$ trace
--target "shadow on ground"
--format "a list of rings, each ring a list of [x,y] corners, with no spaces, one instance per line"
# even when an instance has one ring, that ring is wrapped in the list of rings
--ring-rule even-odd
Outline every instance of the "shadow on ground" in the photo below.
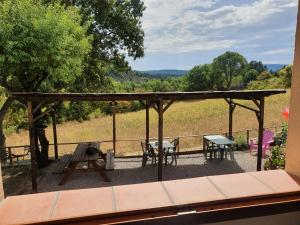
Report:
[[[104,182],[102,178],[98,174],[94,172],[76,173],[72,174],[64,185],[57,185],[62,178],[62,175],[55,175],[51,172],[53,168],[49,168],[45,170],[42,178],[39,183],[39,192],[75,189],[91,188],[131,184],[151,182],[157,181],[158,167],[150,164],[149,164],[144,167],[141,167],[141,159],[117,159],[115,162],[116,169],[111,171],[106,172],[107,176],[111,179],[111,182]],[[226,159],[222,160],[218,159],[206,160],[199,155],[195,155],[191,156],[180,156],[177,166],[168,165],[163,167],[163,180],[171,180],[216,175],[246,172],[239,164],[238,161],[234,161]]]

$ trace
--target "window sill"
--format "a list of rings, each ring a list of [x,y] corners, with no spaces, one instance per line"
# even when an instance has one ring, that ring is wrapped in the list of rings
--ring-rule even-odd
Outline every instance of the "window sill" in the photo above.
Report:
[[[224,175],[158,182],[89,189],[74,190],[54,192],[8,197],[0,203],[0,224],[32,224],[43,223],[60,224],[64,222],[87,221],[93,220],[100,224],[106,222],[126,221],[152,218],[164,216],[182,215],[187,213],[212,211],[246,207],[284,202],[300,201],[300,184],[298,180],[292,177],[282,170],[267,171]]]

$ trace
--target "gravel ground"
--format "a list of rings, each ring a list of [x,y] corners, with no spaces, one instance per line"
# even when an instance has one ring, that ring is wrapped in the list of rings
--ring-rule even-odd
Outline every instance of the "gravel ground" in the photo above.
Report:
[[[145,167],[141,167],[141,158],[136,158],[132,159],[115,159],[115,170],[105,172],[112,181],[110,182],[104,182],[102,178],[95,172],[76,173],[72,174],[64,185],[59,186],[58,183],[62,179],[62,175],[56,175],[52,174],[53,169],[56,165],[54,164],[43,171],[43,175],[39,181],[38,188],[39,192],[44,192],[62,190],[102,187],[108,186],[129,184],[149,182],[153,182],[157,180],[157,167],[150,164],[150,161]],[[184,155],[179,156],[177,166],[168,165],[163,167],[163,179],[166,180],[180,179],[205,176],[247,172],[256,170],[256,156],[251,156],[248,151],[239,151],[234,153],[235,157],[234,161],[227,159],[222,160],[218,159],[214,159],[210,161],[205,159],[202,154]]]

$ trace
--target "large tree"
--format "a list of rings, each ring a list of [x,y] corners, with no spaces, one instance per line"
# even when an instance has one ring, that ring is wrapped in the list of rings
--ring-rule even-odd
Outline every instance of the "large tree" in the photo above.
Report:
[[[214,59],[212,65],[213,70],[212,74],[217,74],[223,77],[224,81],[224,88],[228,90],[231,88],[232,82],[234,77],[240,76],[244,76],[245,71],[247,67],[247,60],[240,54],[236,52],[232,52],[228,51]]]
[[[87,35],[88,24],[83,22],[78,10],[74,7],[68,7],[67,9],[59,4],[53,4],[45,5],[37,0],[24,0],[20,1],[8,0],[4,0],[0,2],[0,84],[9,91],[57,91],[63,89],[67,89],[75,82],[76,78],[82,75],[82,69],[84,66],[84,61],[91,49],[91,37]],[[45,135],[44,129],[43,120],[39,120],[35,125],[38,138],[42,147],[40,151],[37,147],[38,166],[42,167],[48,164],[48,142]],[[42,111],[39,111],[33,116],[37,116]]]
[[[262,72],[267,70],[267,67],[264,65],[263,64],[261,61],[250,61],[249,66],[250,69],[252,69],[256,70],[258,74],[261,74]]]
[[[110,91],[110,81],[107,76],[111,70],[125,71],[129,69],[128,63],[126,59],[126,56],[136,59],[144,56],[144,34],[141,22],[141,18],[145,9],[144,4],[142,0],[43,0],[47,3],[52,2],[60,2],[66,6],[75,6],[79,8],[83,17],[82,23],[88,20],[92,20],[88,31],[93,37],[92,50],[86,59],[86,63],[84,69],[84,76],[82,76],[76,81],[77,85],[77,91]]]
[[[186,85],[186,90],[189,91],[200,91],[213,90],[217,90],[221,87],[222,83],[222,81],[218,75],[219,74],[213,74],[212,71],[212,66],[209,64],[205,64],[203,65],[199,65],[194,67],[187,73],[185,77]]]

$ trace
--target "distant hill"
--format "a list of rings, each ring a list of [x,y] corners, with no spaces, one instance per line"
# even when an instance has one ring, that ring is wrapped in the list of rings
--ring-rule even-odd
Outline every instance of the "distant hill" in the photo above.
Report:
[[[143,74],[152,76],[157,77],[178,77],[183,75],[187,73],[189,71],[187,70],[178,70],[168,69],[170,70],[165,69],[163,70],[157,70],[141,71],[137,71]]]
[[[151,76],[147,76],[144,74],[140,72],[136,71],[120,72],[115,72],[111,71],[110,73],[110,77],[117,81],[122,82],[128,82],[126,81],[135,82],[143,82],[148,80],[152,78]]]
[[[267,68],[270,72],[271,71],[275,72],[279,70],[283,67],[287,65],[284,64],[264,64]]]

